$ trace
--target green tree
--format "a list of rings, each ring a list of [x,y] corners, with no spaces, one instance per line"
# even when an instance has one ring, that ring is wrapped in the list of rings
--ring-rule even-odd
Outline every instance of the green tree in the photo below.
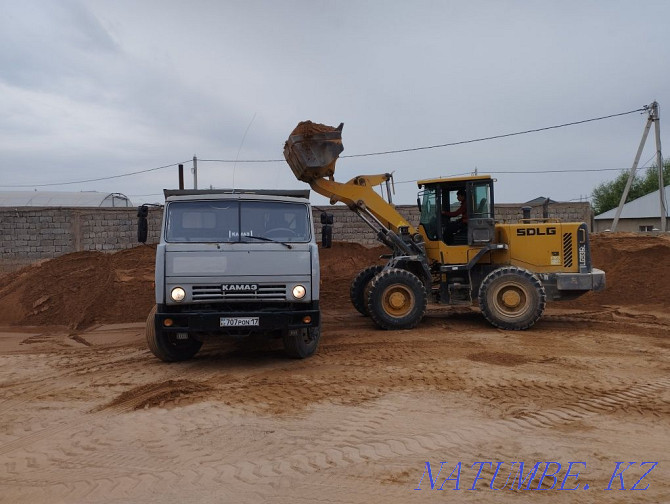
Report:
[[[629,171],[623,171],[612,181],[601,183],[593,190],[592,195],[593,206],[595,214],[597,215],[617,207],[625,188],[629,175]],[[658,170],[656,165],[647,168],[642,175],[636,174],[626,199],[626,203],[640,197],[658,190]],[[670,159],[665,159],[663,165],[663,173],[664,185],[670,184]]]

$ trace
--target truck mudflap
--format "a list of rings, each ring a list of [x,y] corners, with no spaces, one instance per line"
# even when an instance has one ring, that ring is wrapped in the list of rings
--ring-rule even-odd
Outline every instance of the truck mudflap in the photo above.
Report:
[[[606,283],[605,276],[605,272],[594,267],[589,273],[556,273],[556,289],[559,291],[600,291],[604,290]]]
[[[265,332],[306,328],[320,326],[320,312],[318,307],[306,306],[304,310],[266,311],[213,311],[173,313],[162,311],[159,306],[155,316],[156,329],[163,332],[185,333],[218,333],[223,335],[236,333]]]

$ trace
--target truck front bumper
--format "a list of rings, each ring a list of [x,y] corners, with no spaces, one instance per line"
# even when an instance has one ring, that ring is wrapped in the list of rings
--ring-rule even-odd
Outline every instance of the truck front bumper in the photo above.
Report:
[[[594,267],[590,273],[556,273],[556,288],[560,291],[599,291],[604,290],[606,283],[605,276],[605,272]]]
[[[173,333],[208,333],[231,334],[247,334],[251,332],[267,332],[281,330],[290,330],[313,327],[318,327],[320,323],[320,312],[318,307],[306,306],[304,310],[242,311],[192,311],[176,313],[165,311],[159,304],[155,318],[155,324],[157,331]],[[240,325],[224,325],[224,322],[236,321],[240,321]]]

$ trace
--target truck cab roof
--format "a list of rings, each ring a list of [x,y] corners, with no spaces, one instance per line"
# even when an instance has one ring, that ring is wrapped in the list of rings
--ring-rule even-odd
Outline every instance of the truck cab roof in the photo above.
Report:
[[[183,190],[177,189],[164,189],[164,193],[166,200],[185,200],[208,199],[218,199],[222,198],[229,199],[243,199],[247,198],[256,199],[260,199],[266,197],[277,200],[289,198],[294,199],[309,200],[310,190],[290,190],[258,189],[187,189]]]

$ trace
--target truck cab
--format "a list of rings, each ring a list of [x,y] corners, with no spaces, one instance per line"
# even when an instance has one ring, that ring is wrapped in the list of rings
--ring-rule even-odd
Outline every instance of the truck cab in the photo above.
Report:
[[[282,338],[286,352],[292,357],[304,358],[314,354],[320,338],[319,277],[319,258],[313,228],[309,191],[273,191],[167,190],[160,239],[156,252],[155,275],[155,307],[147,321],[147,343],[152,352],[163,361],[179,361],[193,357],[206,339],[222,337],[244,338],[255,333]]]

